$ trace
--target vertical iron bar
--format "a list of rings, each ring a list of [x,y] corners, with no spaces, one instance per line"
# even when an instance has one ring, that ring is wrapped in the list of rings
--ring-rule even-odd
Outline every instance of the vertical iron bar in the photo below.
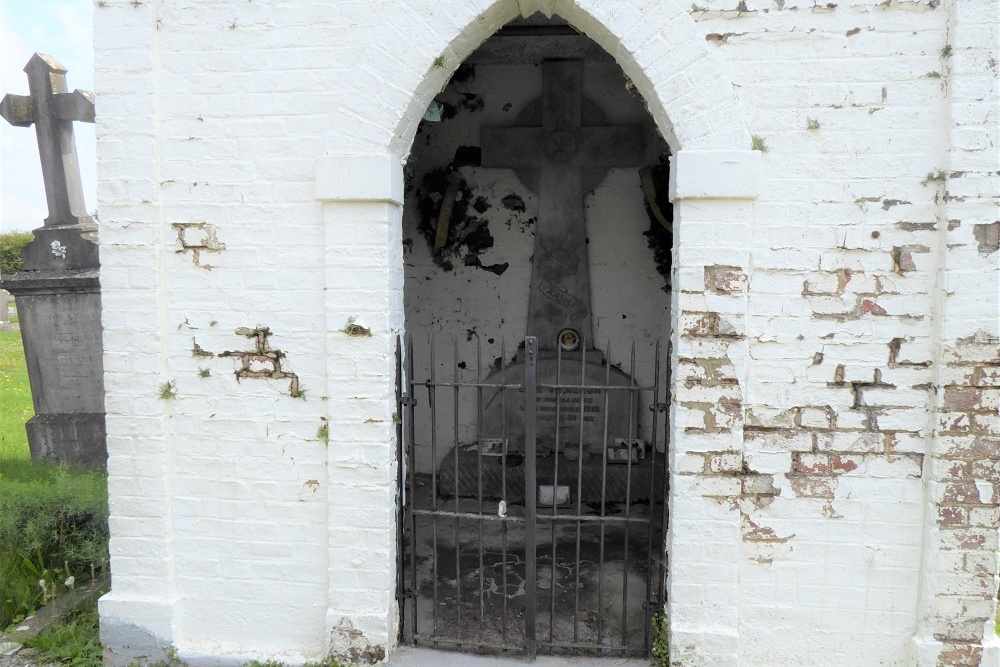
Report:
[[[435,350],[435,338],[432,332],[430,339],[430,377],[427,385],[430,414],[431,436],[432,495],[432,542],[433,582],[432,635],[437,638],[438,576],[437,539],[437,488],[436,437],[436,373]],[[437,648],[436,640],[432,647]]]
[[[453,339],[453,429],[454,451],[454,475],[455,509],[456,514],[460,513],[459,486],[460,481],[459,472],[459,389],[458,344],[456,335]],[[462,636],[461,617],[462,602],[461,585],[461,544],[460,519],[456,516],[454,522],[455,549],[456,563],[456,638],[461,640]]]
[[[501,500],[506,504],[507,439],[508,434],[507,421],[507,393],[506,384],[507,378],[506,373],[501,373],[501,382],[502,429],[501,458]],[[504,519],[501,523],[502,569],[502,582],[503,586],[502,603],[502,643],[506,646],[508,637],[507,616],[508,585],[507,568],[507,523]],[[505,339],[501,337],[501,369],[506,364],[505,347]]]
[[[536,636],[536,536],[535,532],[536,516],[536,409],[536,386],[537,338],[530,336],[525,339],[526,364],[525,369],[525,524],[526,531],[525,550],[526,557],[525,596],[525,636],[527,657],[533,660],[537,653]]]
[[[658,339],[655,344],[654,363],[654,377],[650,450],[649,518],[647,536],[646,610],[644,618],[644,647],[648,652],[650,645],[650,631],[652,607],[650,603],[652,580],[653,558],[653,535],[654,531],[653,510],[655,506],[656,447],[657,429],[659,418],[659,379],[660,357],[660,343]]]
[[[402,342],[401,337],[397,335],[395,355],[396,395],[396,411],[394,417],[394,422],[396,434],[396,491],[397,513],[396,517],[397,539],[397,604],[399,608],[399,624],[397,640],[402,643],[406,600],[405,579],[404,528],[405,517],[404,456],[406,450],[403,441],[403,430],[402,419],[404,411],[403,395]]]
[[[586,364],[587,340],[581,339],[581,365],[580,384],[578,450],[579,450],[578,462],[577,495],[576,514],[578,518],[576,522],[575,564],[575,595],[573,619],[574,623],[573,632],[573,643],[579,642],[579,620],[580,576],[581,564],[580,560],[581,544],[581,532],[582,524],[579,518],[582,512],[582,480],[584,441],[584,408],[586,391],[583,387],[587,385]]]
[[[635,344],[634,339],[631,346],[631,360],[629,378],[630,385],[629,392],[629,427],[627,433],[629,452],[626,458],[627,474],[626,479],[625,512],[623,565],[622,624],[622,644],[623,648],[627,647],[627,618],[629,551],[629,534],[630,522],[626,520],[630,517],[631,499],[631,478],[632,468],[631,445],[635,438],[635,414],[636,406],[635,385]]]
[[[483,411],[483,403],[481,339],[477,336],[477,427],[478,499],[478,514],[482,517],[484,511],[483,500],[483,447],[482,443],[483,437],[482,429]],[[479,587],[478,597],[479,601],[479,613],[477,639],[483,641],[484,620],[484,569],[483,524],[484,520],[479,518],[478,525]]]
[[[664,427],[664,461],[663,484],[662,523],[661,529],[663,541],[662,545],[663,567],[659,575],[659,601],[662,609],[666,609],[667,595],[666,581],[669,571],[668,535],[669,521],[670,471],[670,456],[671,436],[670,407],[673,389],[672,381],[673,339],[672,336],[667,343],[665,371],[665,388],[664,395],[667,408],[665,412]]]
[[[597,641],[598,645],[603,645],[603,627],[604,621],[603,598],[603,569],[605,545],[606,489],[607,461],[609,418],[609,393],[612,346],[609,338],[607,345],[606,360],[606,375],[604,392],[604,415],[602,465],[600,514],[602,519],[599,523],[600,527],[598,584],[598,636]]]
[[[561,405],[562,390],[561,386],[561,376],[562,348],[560,344],[556,349],[557,353],[556,366],[556,388],[551,390],[555,393],[554,460],[554,469],[552,487],[552,520],[550,521],[551,539],[550,588],[550,615],[549,638],[551,644],[554,640],[554,625],[556,594],[556,575],[557,540],[555,516],[558,514],[556,498],[558,483]]]
[[[407,382],[409,397],[406,414],[407,422],[407,444],[409,451],[409,495],[411,503],[414,509],[416,505],[415,492],[415,408],[415,391],[413,345],[412,336],[408,336],[407,345]],[[412,623],[413,643],[418,632],[417,619],[418,596],[416,592],[418,589],[416,555],[417,543],[416,516],[411,507],[410,518],[411,529],[410,534],[410,560],[412,592]]]

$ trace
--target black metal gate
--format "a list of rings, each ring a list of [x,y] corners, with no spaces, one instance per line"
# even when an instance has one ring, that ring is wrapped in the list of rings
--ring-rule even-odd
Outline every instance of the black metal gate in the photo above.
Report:
[[[628,373],[612,365],[610,343],[603,352],[578,345],[575,351],[539,351],[536,339],[528,336],[509,364],[502,342],[496,362],[484,368],[480,343],[475,343],[476,368],[460,358],[458,340],[450,342],[449,373],[442,372],[433,338],[425,352],[426,377],[416,378],[412,339],[397,346],[399,549],[397,592],[401,612],[400,641],[417,645],[490,653],[579,653],[614,656],[650,654],[652,621],[665,604],[666,555],[664,547],[668,516],[667,424],[668,364],[661,364],[661,344],[651,344],[638,373],[648,382],[637,382],[636,345],[632,343]]]

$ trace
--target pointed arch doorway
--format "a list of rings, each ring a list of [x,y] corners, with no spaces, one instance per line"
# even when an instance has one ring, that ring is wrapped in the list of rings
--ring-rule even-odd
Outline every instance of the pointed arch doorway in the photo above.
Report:
[[[408,335],[400,356],[402,497],[399,596],[403,641],[419,645],[482,652],[648,655],[652,639],[652,621],[665,599],[667,350],[670,310],[668,285],[672,230],[667,198],[666,147],[637,92],[609,55],[562,20],[534,17],[507,25],[472,55],[428,109],[408,161],[404,236]]]

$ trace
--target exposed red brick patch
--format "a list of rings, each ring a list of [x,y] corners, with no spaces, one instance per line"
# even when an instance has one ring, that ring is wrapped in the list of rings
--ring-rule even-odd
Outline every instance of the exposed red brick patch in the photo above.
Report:
[[[740,292],[744,289],[747,279],[745,272],[740,267],[717,265],[705,267],[705,286],[706,290],[721,294],[727,294]]]
[[[958,388],[949,388],[945,391],[944,402],[944,407],[949,410],[960,411],[967,411],[976,409],[979,405],[981,399],[980,390],[968,387],[960,387]]]
[[[709,470],[714,473],[738,473],[742,471],[743,467],[743,458],[741,453],[737,452],[718,452],[716,453],[711,453],[709,457]]]
[[[963,413],[957,413],[959,414],[943,415],[941,418],[941,430],[954,433],[964,433],[969,431],[971,427],[969,416]]]
[[[863,299],[861,303],[861,309],[863,313],[881,316],[887,315],[887,311],[875,302],[869,299]]]
[[[974,483],[968,482],[953,482],[945,484],[943,498],[943,503],[972,504],[980,504],[980,498],[978,489]]]
[[[962,507],[953,507],[943,506],[938,508],[938,517],[937,522],[940,527],[947,527],[966,526],[968,523],[968,511]]]
[[[939,667],[976,667],[981,664],[982,654],[982,647],[980,643],[964,642],[945,642],[945,647],[939,655],[937,663]]]
[[[847,455],[834,455],[831,460],[831,470],[835,473],[848,473],[858,468],[860,464],[859,461],[863,457]]]
[[[795,534],[784,537],[779,536],[772,527],[758,525],[746,515],[743,518],[742,533],[744,541],[784,543],[795,537]]]
[[[995,545],[997,541],[996,529],[969,528],[967,529],[953,530],[943,534],[942,550],[979,551]]]
[[[968,477],[970,470],[970,464],[965,461],[948,461],[948,466],[942,474],[941,477],[944,481],[949,479],[958,480],[966,479]]]
[[[829,455],[822,454],[804,453],[798,456],[798,462],[796,467],[797,471],[806,474],[829,474],[831,471]]]
[[[680,318],[682,334],[695,337],[717,337],[736,338],[740,337],[735,328],[731,323],[723,320],[719,313],[713,312],[684,312]]]
[[[917,268],[910,251],[900,247],[894,247],[892,251],[893,263],[893,270],[897,273],[903,273],[913,271]]]
[[[835,490],[837,486],[837,477],[827,476],[787,475],[793,491],[797,497],[820,498],[833,499]]]
[[[974,225],[973,230],[974,236],[979,246],[979,251],[981,254],[988,255],[1000,249],[1000,221],[987,224],[980,224]]]
[[[1000,483],[1000,460],[979,460],[972,463],[972,475],[977,479],[987,481],[996,484]]]

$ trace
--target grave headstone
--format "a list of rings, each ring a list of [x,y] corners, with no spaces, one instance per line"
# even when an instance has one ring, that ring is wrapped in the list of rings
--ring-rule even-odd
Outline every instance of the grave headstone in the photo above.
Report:
[[[9,306],[10,300],[10,293],[0,288],[0,330],[9,330],[10,326]],[[3,275],[0,272],[0,283],[3,279]]]
[[[105,426],[99,262],[96,222],[86,213],[73,129],[73,121],[94,122],[93,93],[77,90],[68,93],[65,68],[54,58],[36,53],[23,69],[28,74],[30,96],[6,95],[0,103],[0,115],[12,125],[24,127],[35,125],[49,214],[22,253],[23,271],[3,279],[2,286],[15,296],[35,413],[26,426],[31,457],[36,460],[68,461],[94,467],[104,467],[107,460]]]
[[[482,132],[482,166],[515,169],[523,182],[540,196],[529,296],[527,334],[538,338],[539,348],[537,404],[539,451],[543,453],[554,446],[557,431],[560,443],[582,443],[590,452],[603,455],[606,429],[608,442],[633,437],[637,408],[627,391],[605,391],[601,389],[561,390],[545,385],[630,386],[633,379],[616,368],[608,368],[604,353],[594,345],[591,312],[590,278],[583,195],[599,183],[611,167],[638,167],[642,156],[642,133],[638,126],[584,125],[583,112],[587,101],[582,93],[583,67],[579,60],[544,61],[541,125],[487,128]],[[503,396],[497,395],[484,409],[484,437],[501,438],[505,432],[513,448],[524,433],[522,394],[507,392],[506,427],[504,421]],[[518,384],[523,381],[523,363],[514,363],[492,375],[487,382]]]

